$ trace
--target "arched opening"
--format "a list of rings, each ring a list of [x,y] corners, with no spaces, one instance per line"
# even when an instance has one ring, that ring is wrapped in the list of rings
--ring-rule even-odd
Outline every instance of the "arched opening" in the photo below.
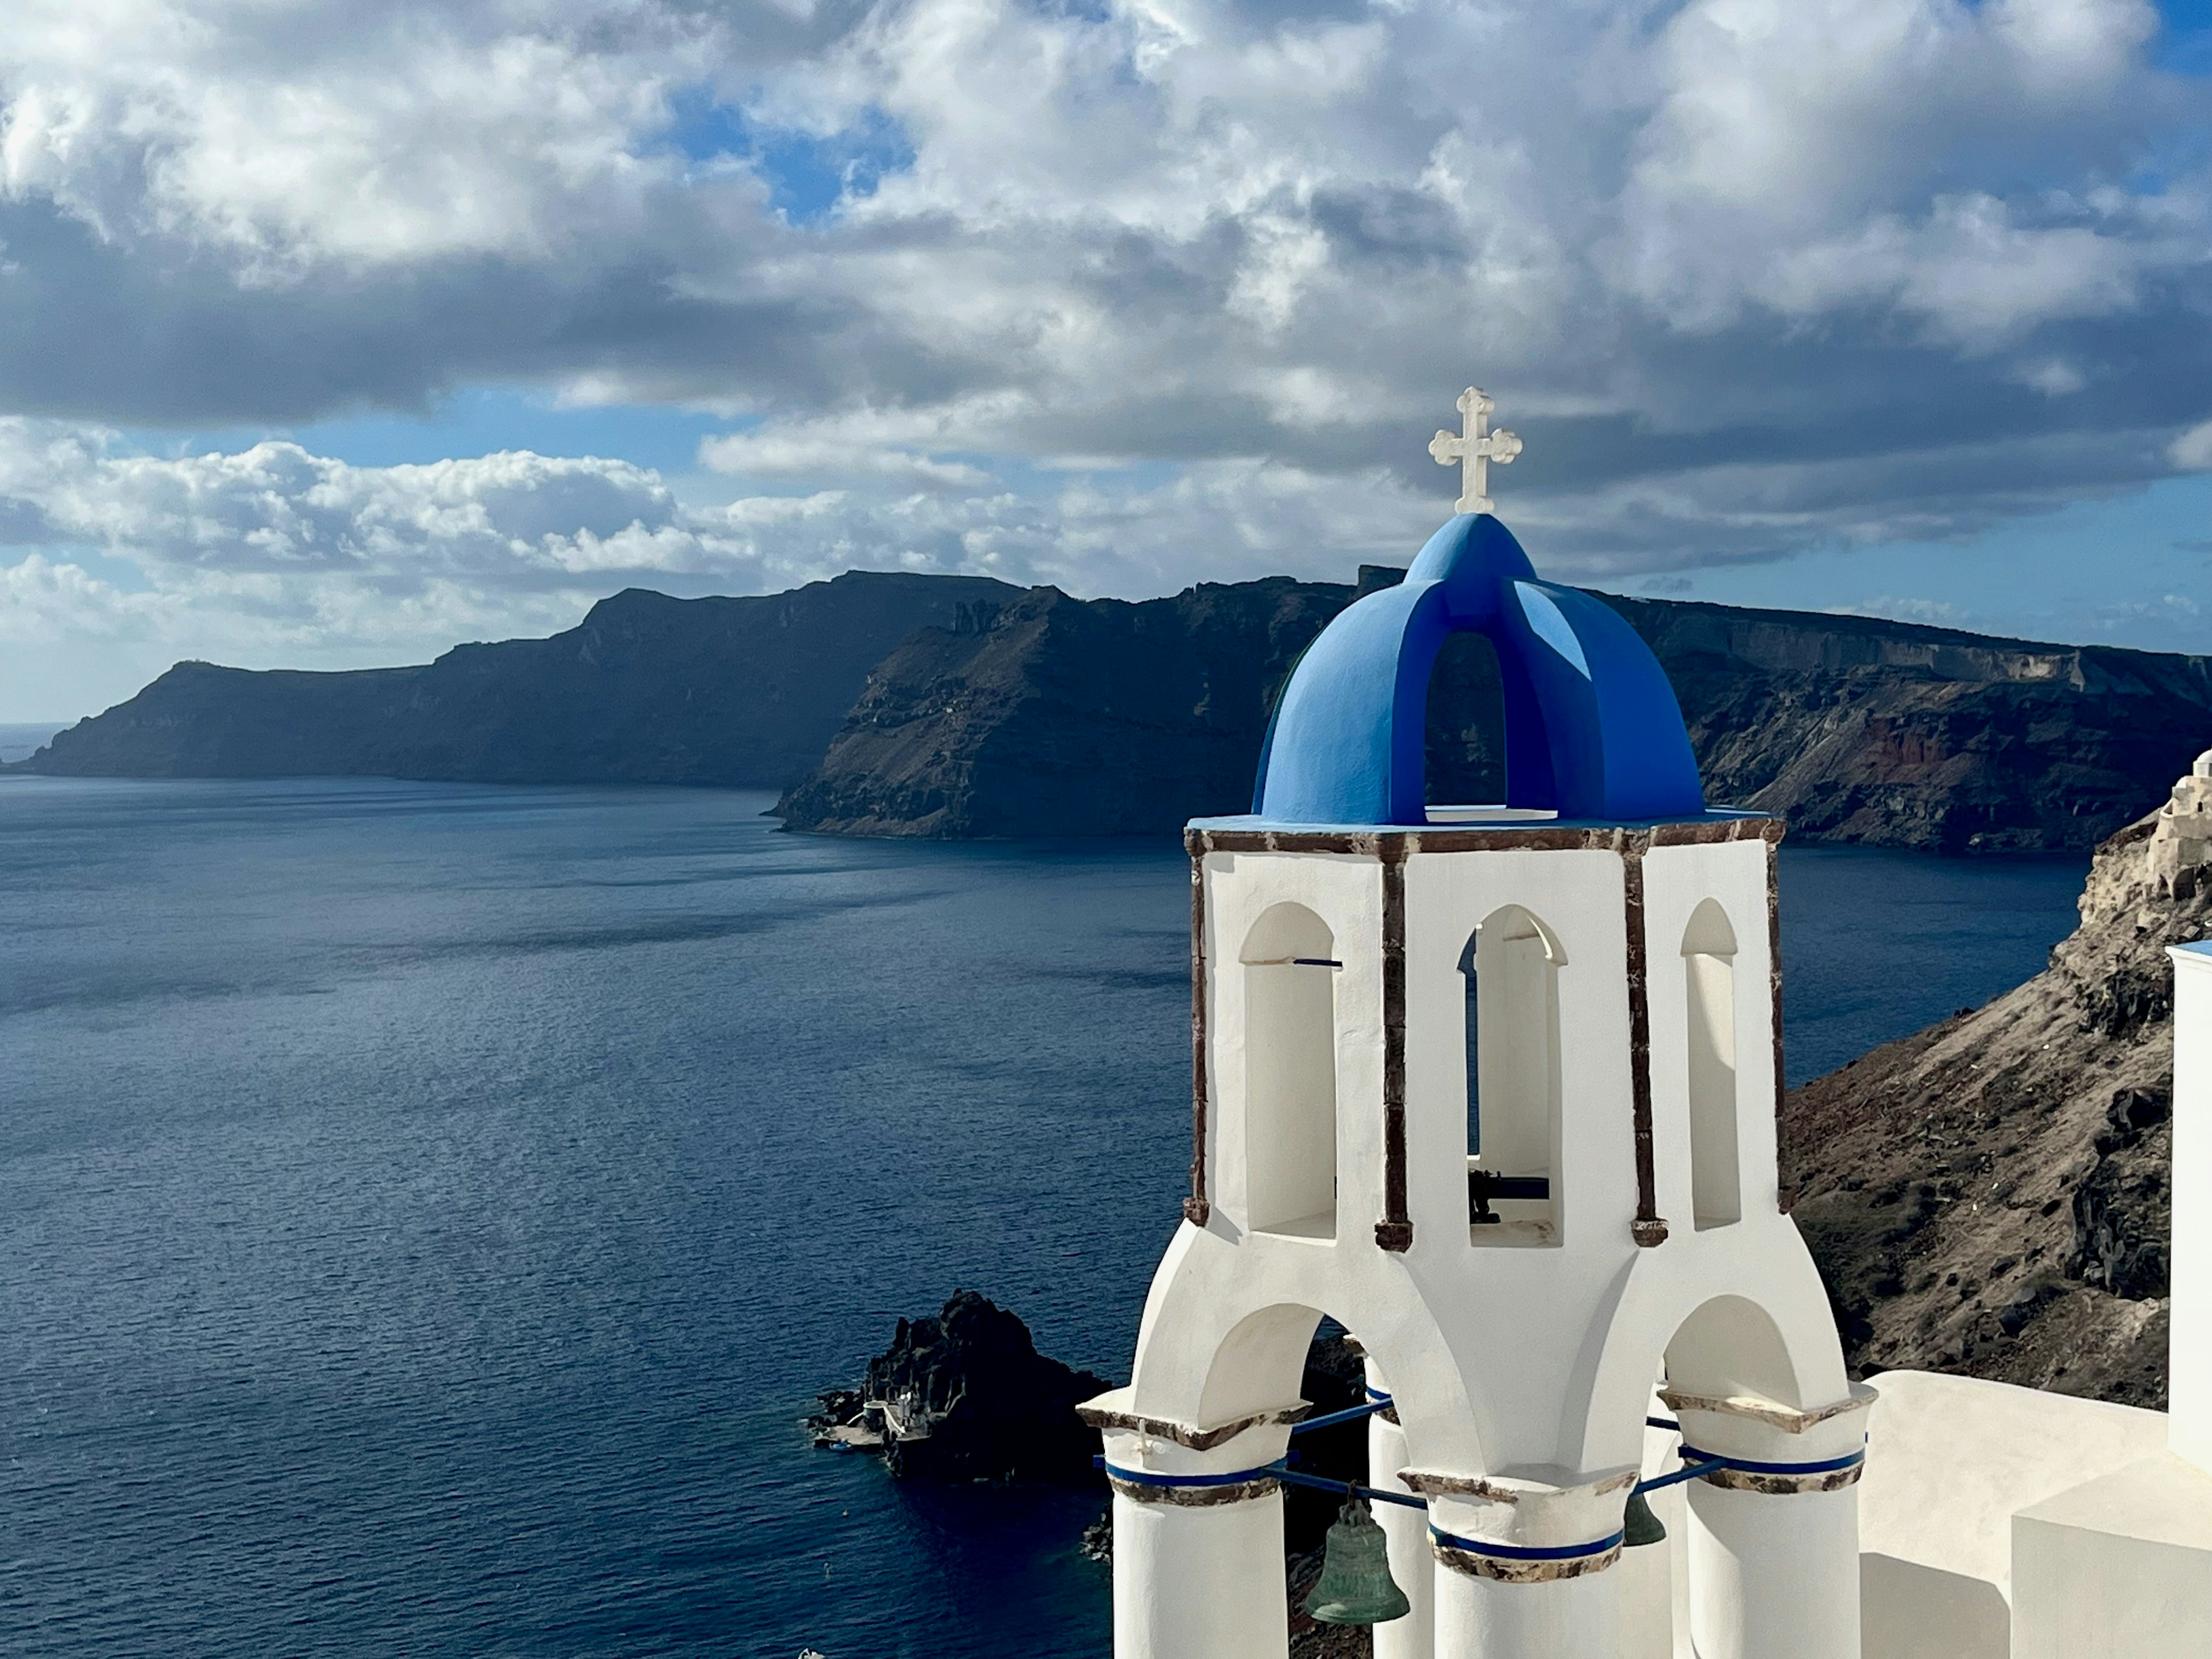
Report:
[[[1565,960],[1554,936],[1531,913],[1518,906],[1505,906],[1480,925],[1463,953],[1470,1236],[1477,1244],[1556,1243],[1560,1235],[1560,1076],[1558,970]]]
[[[1247,1173],[1247,1225],[1255,1230],[1328,1241],[1335,1238],[1336,1129],[1335,977],[1340,969],[1330,930],[1316,915],[1302,906],[1285,902],[1271,907],[1254,923],[1240,955],[1244,974],[1246,1095],[1244,1132]]]
[[[1737,1124],[1734,969],[1736,940],[1723,909],[1714,899],[1706,898],[1693,911],[1680,945],[1685,971],[1686,1045],[1694,1228],[1700,1231],[1732,1224],[1741,1218]]]
[[[1424,743],[1426,800],[1432,805],[1504,803],[1506,799],[1504,708],[1501,675],[1496,651],[1490,640],[1479,633],[1462,631],[1447,636],[1431,668],[1427,696]]]
[[[1680,1429],[1658,1426],[1679,1415],[1677,1401],[1751,1399],[1790,1405],[1802,1403],[1796,1370],[1780,1327],[1767,1310],[1747,1297],[1727,1294],[1702,1303],[1677,1327],[1668,1341],[1653,1395],[1641,1405],[1646,1413],[1641,1477],[1649,1480],[1679,1471],[1683,1436]],[[1623,1558],[1620,1593],[1625,1654],[1655,1656],[1696,1651],[1692,1633],[1692,1552],[1699,1528],[1692,1518],[1690,1486],[1678,1484],[1649,1494],[1647,1503],[1668,1534],[1662,1547],[1629,1550]]]

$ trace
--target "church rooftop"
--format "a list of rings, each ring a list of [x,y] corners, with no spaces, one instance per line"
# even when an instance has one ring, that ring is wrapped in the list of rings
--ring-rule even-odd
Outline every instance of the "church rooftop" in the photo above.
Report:
[[[1462,631],[1486,636],[1497,653],[1504,699],[1507,808],[1572,824],[1672,822],[1707,817],[1700,778],[1673,690],[1650,647],[1610,606],[1579,590],[1540,580],[1518,542],[1491,510],[1483,468],[1489,460],[1510,461],[1522,446],[1511,434],[1484,431],[1491,401],[1472,387],[1459,402],[1469,422],[1465,438],[1438,433],[1431,453],[1468,468],[1458,514],[1433,535],[1400,585],[1366,595],[1337,616],[1300,658],[1279,700],[1261,762],[1252,817],[1273,827],[1426,826],[1440,821],[1482,823],[1494,819],[1427,803],[1424,749],[1430,675],[1446,639]]]

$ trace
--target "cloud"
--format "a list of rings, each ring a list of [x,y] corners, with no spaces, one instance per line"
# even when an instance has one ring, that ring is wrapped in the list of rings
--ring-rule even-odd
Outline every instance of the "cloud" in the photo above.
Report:
[[[1343,576],[1360,557],[1404,557],[1451,497],[1421,447],[1469,380],[1488,386],[1529,448],[1498,484],[1506,512],[1554,574],[1608,581],[1855,542],[1967,538],[2002,520],[2211,465],[2211,85],[2158,70],[2147,0],[1695,0],[1628,8],[1445,0],[1117,0],[1082,7],[959,0],[709,7],[660,0],[253,6],[237,0],[23,0],[0,35],[0,538],[43,604],[130,616],[177,597],[248,625],[353,639],[543,621],[623,580],[769,586],[855,562],[981,571],[1130,594],[1280,569]],[[607,457],[504,453],[374,469],[279,441],[180,459],[114,427],[276,427],[369,409],[414,410],[474,384],[538,387],[575,403],[677,402],[727,417],[686,479]]]
[[[2167,455],[2175,467],[2181,470],[2197,471],[2212,469],[2212,420],[2180,433],[2167,447]]]
[[[1922,598],[1899,597],[1885,595],[1856,605],[1832,607],[1832,614],[1871,617],[1928,625],[1957,628],[1971,620],[1969,614],[1953,603]]]

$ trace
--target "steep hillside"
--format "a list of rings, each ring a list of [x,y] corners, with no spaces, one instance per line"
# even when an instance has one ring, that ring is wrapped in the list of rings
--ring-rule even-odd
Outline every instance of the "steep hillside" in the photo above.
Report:
[[[2081,902],[2081,922],[2039,977],[1987,1005],[1879,1049],[1790,1095],[1781,1125],[1784,1182],[1836,1302],[1856,1365],[1941,1369],[2137,1404],[2163,1405],[2165,1391],[2172,1010],[2166,947],[2212,933],[2212,884],[2203,868],[2208,842],[2176,833],[2203,817],[2169,807],[2127,828],[2100,846]],[[2212,794],[2212,778],[2184,781],[2175,795],[2183,808]]]
[[[851,573],[779,595],[682,600],[634,588],[599,603],[579,627],[548,639],[460,646],[428,665],[337,673],[241,671],[198,662],[179,665],[128,702],[60,734],[21,769],[79,775],[198,776],[356,775],[489,781],[617,781],[783,787],[815,764],[877,662],[917,625],[957,630],[975,611],[1021,591],[985,579]]]

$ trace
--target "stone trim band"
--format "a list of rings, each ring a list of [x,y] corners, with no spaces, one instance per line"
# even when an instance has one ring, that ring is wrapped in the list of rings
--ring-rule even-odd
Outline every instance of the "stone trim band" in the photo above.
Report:
[[[1508,1546],[1449,1533],[1431,1525],[1431,1551],[1437,1561],[1465,1575],[1510,1583],[1536,1583],[1588,1576],[1609,1569],[1620,1559],[1626,1534],[1618,1531],[1607,1538],[1586,1544],[1551,1547]]]
[[[1268,1468],[1218,1474],[1168,1474],[1125,1468],[1100,1460],[1115,1492],[1133,1501],[1194,1507],[1221,1505],[1253,1500],[1279,1491],[1279,1486]]]
[[[1185,1218],[1201,1228],[1209,1223],[1211,1208],[1207,1188],[1207,1146],[1209,1112],[1207,1011],[1207,967],[1205,942],[1206,896],[1203,853],[1192,849],[1191,925],[1193,1149],[1190,1169],[1191,1193],[1182,1206]]]
[[[1382,1250],[1402,1253],[1411,1248],[1413,1235],[1407,1208],[1406,1041],[1407,1003],[1405,860],[1407,853],[1403,846],[1386,846],[1379,849],[1382,898],[1381,947],[1383,1054],[1382,1101],[1383,1158],[1383,1215],[1373,1230],[1376,1243]]]
[[[1644,857],[1649,839],[1643,833],[1629,836],[1620,852],[1623,866],[1626,982],[1629,1006],[1632,1139],[1638,1193],[1637,1211],[1630,1229],[1638,1248],[1652,1248],[1666,1241],[1670,1230],[1656,1212],[1649,994],[1649,949],[1646,927]]]
[[[1697,1477],[1706,1484],[1723,1489],[1778,1496],[1813,1494],[1840,1490],[1857,1482],[1863,1476],[1866,1454],[1864,1447],[1838,1458],[1802,1463],[1766,1462],[1700,1450],[1685,1443],[1679,1449],[1686,1462],[1722,1457],[1723,1465],[1705,1471]]]

